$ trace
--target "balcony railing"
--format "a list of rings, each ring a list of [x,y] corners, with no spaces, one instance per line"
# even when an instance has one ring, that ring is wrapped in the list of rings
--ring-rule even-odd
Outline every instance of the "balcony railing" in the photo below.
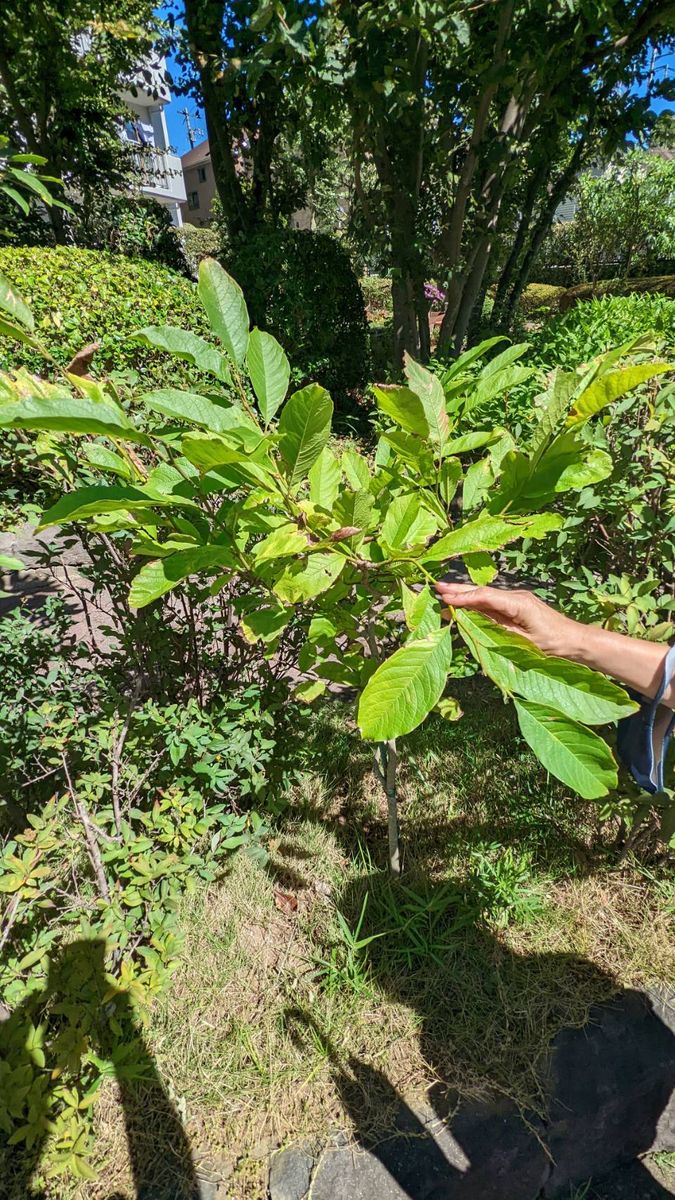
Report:
[[[146,191],[169,197],[180,203],[186,202],[186,194],[180,157],[167,152],[148,147],[135,153],[134,158],[139,171],[141,187]]]

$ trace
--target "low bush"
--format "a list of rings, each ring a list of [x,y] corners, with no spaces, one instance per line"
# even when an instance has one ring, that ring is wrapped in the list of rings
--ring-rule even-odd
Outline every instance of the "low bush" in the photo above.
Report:
[[[564,313],[582,301],[608,296],[616,296],[625,297],[647,293],[671,298],[675,298],[675,275],[659,275],[641,278],[611,279],[593,283],[589,282],[581,283],[562,292],[558,302],[559,312]]]
[[[206,331],[205,321],[195,306],[195,286],[180,274],[158,265],[105,252],[64,247],[5,248],[0,249],[0,269],[30,304],[34,314],[37,333],[59,365],[66,365],[85,345],[96,342],[100,345],[91,367],[92,374],[133,372],[132,381],[141,375],[148,388],[182,384],[191,376],[186,366],[130,340],[130,335],[144,325],[175,324],[199,333]],[[44,372],[45,359],[25,345],[0,336],[0,370],[21,366]]]
[[[199,262],[205,257],[211,256],[218,257],[220,250],[220,238],[216,229],[208,226],[199,227],[189,224],[184,224],[174,232],[179,242],[191,273],[196,278]]]
[[[542,316],[556,311],[558,302],[565,289],[559,285],[544,283],[530,283],[522,293],[519,303],[520,312],[528,318],[535,315]]]
[[[569,368],[584,362],[614,346],[620,345],[636,335],[654,333],[656,339],[668,350],[675,348],[675,300],[664,295],[646,294],[630,294],[625,296],[609,295],[581,302],[569,311],[547,322],[543,329],[530,337],[533,355],[545,367],[561,366]]]
[[[338,242],[327,235],[295,230],[278,230],[263,233],[251,238],[234,253],[228,267],[246,294],[253,322],[276,337],[288,352],[293,362],[295,383],[302,384],[311,377],[330,390],[339,412],[354,411],[368,376],[368,338],[363,295],[347,253]]]
[[[96,202],[89,200],[85,206],[77,206],[72,231],[75,243],[80,247],[140,258],[168,267],[185,275],[189,274],[188,264],[167,208],[151,197],[139,196],[126,196],[113,194],[99,196]]]
[[[359,280],[365,304],[371,318],[373,314],[392,314],[392,280],[386,276],[366,275]]]

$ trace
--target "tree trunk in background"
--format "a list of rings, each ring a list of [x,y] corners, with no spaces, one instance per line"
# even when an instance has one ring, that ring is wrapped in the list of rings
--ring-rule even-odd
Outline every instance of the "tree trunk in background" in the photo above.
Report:
[[[502,308],[501,323],[506,330],[511,326],[520,297],[529,280],[531,270],[537,255],[552,225],[556,209],[569,190],[581,165],[586,145],[586,138],[582,138],[578,143],[569,163],[548,192],[548,196],[534,223],[527,232],[524,251],[517,269],[513,274],[513,281]]]
[[[246,236],[253,229],[252,213],[246,201],[236,169],[233,141],[227,122],[225,98],[217,78],[222,56],[221,35],[223,3],[204,4],[202,0],[185,0],[185,17],[192,59],[198,71],[203,101],[203,106],[216,187],[231,237]]]
[[[502,311],[505,307],[507,298],[516,270],[517,265],[526,242],[530,229],[534,207],[545,184],[550,164],[549,160],[544,159],[534,173],[528,187],[518,225],[511,249],[500,276],[496,289],[491,324],[502,332],[503,326]]]

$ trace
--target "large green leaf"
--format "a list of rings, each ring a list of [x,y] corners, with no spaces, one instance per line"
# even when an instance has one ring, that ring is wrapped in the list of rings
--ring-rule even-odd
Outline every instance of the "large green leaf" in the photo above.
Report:
[[[650,362],[628,366],[605,374],[596,379],[575,399],[573,408],[568,419],[570,423],[585,421],[623,395],[631,391],[640,384],[662,373],[675,370],[675,364],[664,362]]]
[[[333,405],[328,392],[318,384],[310,384],[291,396],[284,407],[279,423],[280,449],[291,485],[295,485],[305,478],[326,444],[330,435]]]
[[[255,328],[250,332],[247,354],[247,368],[265,425],[268,425],[285,398],[290,378],[290,364],[282,347],[272,335]]]
[[[163,595],[191,576],[203,570],[219,569],[235,565],[231,553],[226,547],[215,545],[208,545],[175,553],[159,560],[145,564],[132,581],[129,597],[129,603],[132,608],[141,608]]]
[[[631,714],[638,707],[623,689],[602,675],[582,665],[568,660],[544,656],[519,647],[507,648],[502,645],[490,658],[494,666],[498,661],[504,664],[505,672],[501,679],[508,682],[509,689],[531,701],[551,707],[572,719],[590,725],[608,724]]]
[[[315,506],[331,511],[339,492],[341,477],[340,467],[334,454],[326,445],[307,474],[310,487],[310,500]]]
[[[527,640],[505,629],[481,613],[458,609],[456,616],[461,634],[473,648],[487,674],[505,691],[518,694],[532,701],[552,707],[574,720],[593,725],[611,723],[635,712],[637,706],[623,689],[604,675],[569,660],[548,656]]]
[[[281,600],[291,604],[311,599],[324,592],[336,581],[347,560],[340,554],[331,551],[313,553],[305,561],[301,560],[290,565],[284,572],[274,585],[274,590]]]
[[[214,258],[204,258],[199,265],[198,293],[205,310],[212,329],[235,363],[240,366],[246,355],[249,337],[249,317],[242,290],[239,285],[220,265]]]
[[[240,621],[245,638],[250,643],[262,642],[266,644],[275,642],[281,633],[287,626],[293,615],[293,608],[280,606],[258,608],[250,612],[241,614]]]
[[[4,274],[0,271],[0,308],[10,315],[13,320],[19,322],[32,332],[34,328],[34,321],[32,312],[12,283]]]
[[[379,542],[393,550],[402,549],[407,546],[422,545],[437,530],[438,524],[435,516],[421,505],[419,495],[414,492],[395,497],[388,507],[381,529]]]
[[[449,433],[449,422],[445,404],[445,395],[439,378],[405,353],[405,372],[410,388],[420,399],[429,428],[429,436],[442,450]]]
[[[150,408],[174,419],[197,425],[213,433],[234,434],[246,449],[251,449],[258,445],[263,436],[262,432],[245,412],[238,406],[218,403],[201,394],[168,388],[146,393],[140,397],[140,401]]]
[[[531,516],[508,519],[483,512],[475,519],[453,530],[425,551],[422,557],[424,562],[438,562],[457,556],[474,553],[478,551],[493,551],[520,537],[537,539],[542,538],[553,530],[560,528],[563,520],[558,514],[544,513]]]
[[[372,387],[378,408],[387,415],[406,432],[414,434],[425,439],[429,437],[430,429],[421,400],[410,388],[396,385],[380,385]]]
[[[374,741],[385,741],[408,733],[418,726],[439,700],[443,691],[452,657],[451,631],[446,628],[434,632],[424,639],[410,642],[397,651],[379,667],[369,680],[361,696],[358,709],[358,722],[363,738]]]
[[[39,394],[39,380],[35,395],[24,395],[21,400],[0,405],[0,428],[20,428],[28,430],[60,432],[64,433],[105,435],[143,442],[147,442],[147,437],[136,428],[126,414],[112,399],[104,401],[73,395],[66,389],[50,388],[47,394]]]
[[[371,493],[363,488],[357,491],[344,489],[334,504],[333,515],[342,527],[350,527],[360,530],[365,530],[370,527],[372,520],[372,514],[374,501]]]
[[[95,466],[102,470],[111,472],[128,481],[134,479],[134,472],[131,464],[120,455],[98,442],[91,443],[87,442],[82,447],[83,456]]]
[[[493,346],[506,339],[504,335],[499,335],[485,340],[461,354],[443,374],[443,386],[450,384],[455,378],[459,376],[474,362],[484,356]]]
[[[280,558],[299,555],[308,550],[307,536],[295,523],[287,522],[273,531],[254,547],[253,554],[257,563]]]
[[[364,456],[352,448],[348,448],[343,452],[341,460],[341,467],[348,485],[355,491],[368,489],[371,481],[368,463]]]
[[[421,640],[441,627],[440,605],[437,598],[432,595],[427,584],[419,592],[415,592],[402,580],[401,585],[402,598],[406,625],[412,636],[409,640]]]
[[[202,338],[195,334],[177,327],[168,326],[148,326],[134,333],[131,338],[151,348],[166,351],[196,367],[200,370],[213,375],[223,381],[230,382],[230,374],[226,358]]]
[[[191,502],[182,498],[156,495],[151,496],[140,487],[117,485],[113,486],[98,485],[82,488],[64,495],[52,506],[42,514],[38,528],[40,530],[53,525],[63,524],[106,513],[144,509],[158,505],[163,506],[177,505],[181,507],[190,506]]]
[[[522,734],[540,761],[547,770],[585,799],[597,799],[607,794],[618,782],[616,765],[609,747],[599,735],[551,708],[524,699],[515,703]]]

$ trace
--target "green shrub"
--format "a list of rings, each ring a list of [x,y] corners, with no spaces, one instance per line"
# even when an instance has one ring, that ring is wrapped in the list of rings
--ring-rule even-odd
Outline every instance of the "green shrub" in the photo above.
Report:
[[[611,279],[594,283],[582,283],[563,292],[559,300],[559,308],[561,312],[566,312],[581,301],[607,296],[618,296],[623,297],[647,293],[675,298],[675,276],[671,275],[648,276],[640,279]]]
[[[556,310],[558,301],[565,289],[558,285],[543,283],[530,283],[522,293],[519,304],[520,311],[527,316],[544,313],[550,313]]]
[[[190,224],[186,224],[175,230],[175,234],[181,246],[191,273],[196,277],[199,262],[205,257],[211,256],[218,257],[221,246],[220,238],[216,229],[209,226],[198,227]]]
[[[201,334],[208,328],[196,305],[194,285],[184,277],[164,267],[138,259],[133,260],[103,252],[64,247],[48,248],[0,248],[0,269],[29,301],[35,316],[37,333],[59,364],[67,364],[74,354],[91,342],[99,342],[91,373],[130,372],[141,374],[147,387],[178,385],[195,376],[187,366],[129,340],[131,333],[145,325],[174,324]],[[43,357],[5,337],[0,337],[0,369],[5,370],[22,365],[33,371],[44,371]]]
[[[97,250],[105,250],[130,257],[138,257],[166,266],[183,274],[189,274],[189,267],[167,209],[153,198],[141,196],[132,197],[112,194],[100,196],[95,204],[90,203],[77,208],[73,229],[74,242],[80,247]]]
[[[367,326],[362,292],[347,253],[338,242],[326,235],[294,230],[281,230],[258,234],[236,251],[228,266],[246,294],[253,322],[274,335],[288,352],[294,365],[294,381],[301,384],[311,377],[330,389],[339,411],[352,410],[367,379],[368,355]]]
[[[389,277],[374,275],[366,275],[361,277],[360,284],[367,309],[372,312],[383,312],[392,313],[392,281]]]
[[[568,368],[586,361],[610,348],[621,344],[637,334],[654,332],[658,340],[663,341],[667,351],[675,348],[675,301],[661,295],[633,294],[626,296],[606,296],[580,303],[568,312],[548,322],[540,332],[532,336],[531,341],[534,357],[547,367],[559,365]]]

